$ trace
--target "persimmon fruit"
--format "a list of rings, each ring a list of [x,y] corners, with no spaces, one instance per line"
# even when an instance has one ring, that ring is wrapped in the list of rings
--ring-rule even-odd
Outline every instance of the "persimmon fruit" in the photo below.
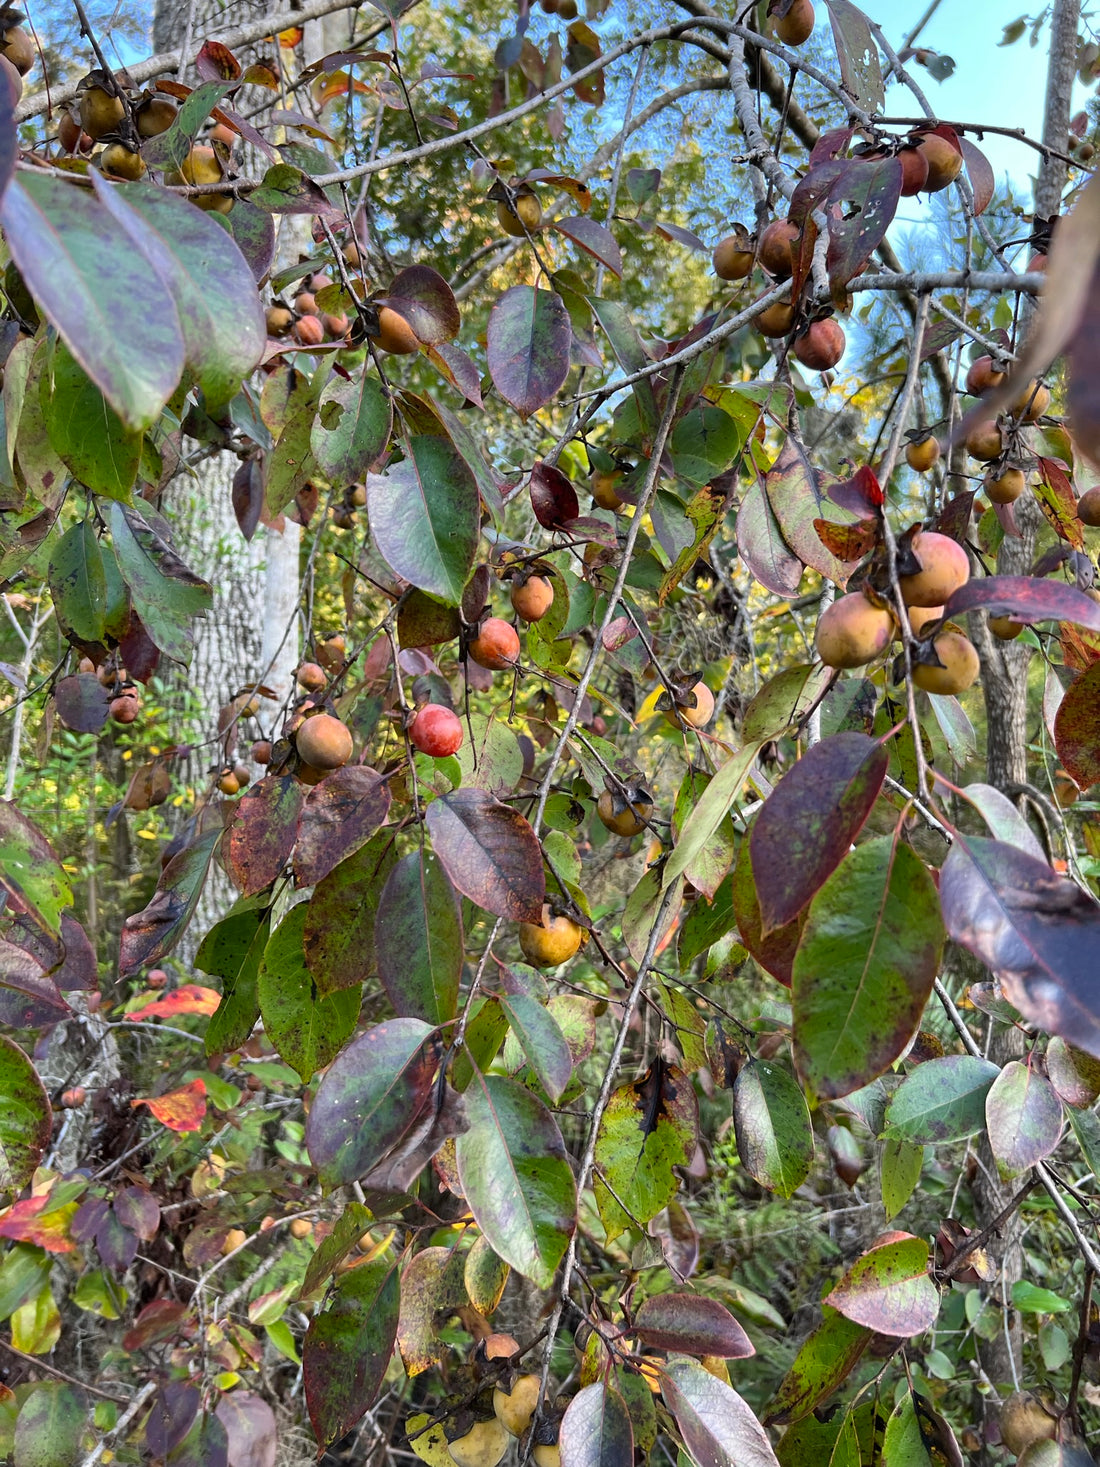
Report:
[[[786,45],[796,46],[803,44],[809,37],[814,29],[815,19],[815,12],[812,0],[795,0],[785,16],[775,21],[776,36]]]
[[[348,727],[333,715],[321,713],[308,717],[297,731],[295,738],[296,746],[301,759],[314,769],[326,771],[341,767],[347,763],[353,752],[353,737]]]
[[[548,905],[543,905],[542,924],[521,923],[519,930],[520,947],[527,961],[533,966],[541,968],[556,967],[573,957],[578,950],[583,939],[583,929],[566,915],[554,915]]]
[[[681,702],[677,699],[674,706],[665,711],[665,720],[674,727],[688,726],[694,728],[704,728],[713,715],[715,704],[714,695],[706,684],[700,680],[695,683],[689,694],[694,696],[694,703]]]
[[[596,470],[591,477],[591,490],[593,499],[600,507],[617,513],[623,508],[625,501],[620,498],[616,492],[616,486],[621,483],[624,476],[621,471],[610,471]]]
[[[917,145],[919,151],[924,155],[928,165],[928,177],[924,187],[927,192],[941,191],[957,178],[963,166],[962,152],[947,139],[938,133],[930,133],[923,136]]]
[[[494,671],[501,671],[513,668],[519,659],[520,643],[518,633],[509,623],[500,618],[490,617],[481,626],[476,637],[469,644],[469,657],[483,668]]]
[[[986,474],[983,480],[983,488],[992,504],[1005,505],[1015,502],[1022,494],[1026,486],[1026,480],[1023,471],[1016,467],[1007,467],[999,473],[991,472]]]
[[[410,741],[419,752],[436,758],[452,755],[461,747],[464,740],[464,733],[461,721],[452,709],[440,704],[430,703],[425,705],[418,711],[409,728]]]
[[[917,472],[927,472],[939,461],[941,454],[939,441],[934,435],[930,434],[923,438],[910,441],[906,449],[906,460],[909,466]]]
[[[1000,427],[994,419],[977,422],[967,435],[966,444],[968,452],[973,458],[987,462],[997,459],[1004,450],[1004,441]]]
[[[906,606],[942,606],[954,591],[969,580],[970,568],[966,551],[959,543],[942,534],[926,531],[917,535],[912,542],[912,549],[922,569],[912,574],[899,576],[899,583]]]
[[[624,796],[616,800],[612,792],[605,790],[600,794],[597,804],[597,813],[604,826],[615,834],[624,837],[632,837],[640,833],[644,828],[653,811],[653,804],[643,801],[630,802]]]
[[[1077,515],[1083,524],[1089,527],[1100,527],[1100,485],[1096,485],[1081,495],[1077,502]]]
[[[987,354],[977,358],[971,363],[966,375],[966,391],[978,397],[998,385],[1005,379],[1005,372],[994,365],[993,358]]]
[[[85,87],[80,97],[79,106],[82,130],[96,140],[113,131],[119,126],[126,114],[125,106],[121,98],[96,85]]]
[[[308,692],[321,692],[327,687],[328,678],[324,669],[316,661],[304,661],[297,669],[295,675],[296,683]]]
[[[794,307],[787,301],[775,301],[755,318],[755,325],[762,335],[768,338],[778,338],[788,335],[793,326],[795,315]]]
[[[894,621],[889,611],[872,603],[860,590],[838,598],[822,614],[818,622],[815,643],[818,654],[824,665],[839,669],[859,668],[881,655],[889,645],[894,632]]]
[[[754,254],[747,231],[741,230],[722,239],[713,251],[712,262],[715,274],[721,279],[729,281],[744,279],[751,274],[754,264]]]
[[[980,663],[976,649],[966,636],[960,632],[945,630],[935,636],[931,645],[943,666],[926,663],[917,663],[912,670],[913,683],[924,691],[941,695],[955,695],[970,687],[976,680],[980,671]]]
[[[806,331],[796,336],[793,347],[794,356],[805,366],[815,371],[826,371],[837,365],[844,353],[846,343],[843,329],[833,317],[812,322]]]
[[[758,256],[762,265],[778,280],[788,280],[794,271],[793,246],[800,236],[800,229],[788,219],[776,219],[766,226],[759,237]]]
[[[522,238],[540,229],[542,221],[542,209],[538,198],[532,190],[521,188],[515,192],[514,207],[510,207],[506,200],[498,200],[497,205],[497,218],[502,230],[511,237]]]
[[[393,355],[409,355],[418,352],[420,343],[410,324],[399,312],[388,306],[378,307],[378,332],[372,339],[380,350]]]
[[[549,611],[554,601],[554,588],[549,578],[537,575],[530,575],[523,582],[513,581],[510,592],[510,598],[513,609],[522,620],[529,623],[540,621]]]
[[[462,1436],[448,1443],[449,1454],[459,1467],[496,1467],[507,1451],[511,1438],[504,1424],[495,1416],[476,1423]]]

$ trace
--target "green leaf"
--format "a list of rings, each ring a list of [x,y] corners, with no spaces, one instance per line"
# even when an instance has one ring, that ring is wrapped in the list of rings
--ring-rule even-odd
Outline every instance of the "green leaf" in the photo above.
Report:
[[[906,1392],[888,1420],[882,1450],[882,1467],[933,1467],[932,1460],[924,1443],[911,1393]]]
[[[798,721],[823,693],[832,676],[832,671],[821,663],[796,665],[784,669],[768,681],[753,698],[745,710],[742,723],[742,736],[747,743],[759,743],[779,737]]]
[[[662,881],[666,889],[695,863],[718,831],[752,766],[758,750],[756,745],[750,744],[732,756],[710,781],[698,802],[680,840],[663,868]]]
[[[362,479],[382,455],[389,440],[393,417],[391,400],[376,378],[364,368],[358,380],[335,377],[324,388],[311,430],[310,443],[315,460],[324,475],[332,484],[349,484]]]
[[[1011,1298],[1013,1307],[1023,1313],[1057,1313],[1068,1312],[1074,1307],[1072,1303],[1048,1289],[1034,1285],[1027,1281],[1018,1281],[1012,1285]]]
[[[684,873],[687,880],[708,898],[713,897],[733,861],[735,850],[735,841],[732,822],[727,815],[720,823],[709,839],[687,866]],[[676,798],[673,814],[673,833],[677,842],[682,839],[684,831],[695,819],[696,812],[711,781],[711,777],[707,772],[691,767],[685,775]]]
[[[865,1086],[902,1054],[919,1027],[938,969],[945,936],[937,891],[925,866],[910,848],[887,837],[866,842],[852,850],[814,896],[794,963],[792,993],[795,1065],[817,1096],[834,1100]]]
[[[0,800],[0,887],[24,907],[34,923],[55,936],[59,936],[62,910],[73,904],[73,895],[68,880],[47,841],[35,826],[10,802]]]
[[[129,501],[140,463],[143,432],[126,426],[62,341],[56,345],[48,373],[41,377],[42,408],[45,414],[51,447],[73,475],[95,493],[117,500]]]
[[[965,1139],[985,1129],[985,1097],[1000,1071],[995,1063],[967,1055],[956,1055],[933,1059],[921,1065],[905,1079],[892,1098],[886,1110],[886,1132],[916,1144],[934,1144]]]
[[[841,1384],[861,1358],[871,1338],[871,1331],[840,1314],[826,1304],[821,1322],[804,1341],[773,1399],[764,1418],[770,1425],[797,1421],[806,1416]]]
[[[680,1187],[674,1167],[689,1164],[697,1144],[698,1108],[691,1080],[683,1072],[657,1060],[638,1081],[627,1083],[613,1092],[600,1124],[595,1150],[595,1199],[610,1242],[630,1227],[643,1228],[665,1207]]]
[[[456,1159],[463,1192],[477,1224],[498,1256],[541,1288],[549,1288],[576,1224],[576,1195],[573,1175],[556,1121],[543,1104],[522,1086],[498,1076],[477,1074],[465,1095],[469,1128],[456,1142]]]
[[[1051,1154],[1058,1145],[1063,1125],[1062,1104],[1049,1080],[1030,1066],[1019,1061],[1008,1061],[986,1095],[986,1119],[990,1145],[1001,1177],[1007,1179],[1017,1176]]]
[[[1070,1109],[1069,1114],[1070,1123],[1087,1165],[1094,1174],[1100,1175],[1100,1119],[1094,1111]]]
[[[527,994],[517,993],[512,995],[499,995],[498,1000],[533,1072],[551,1101],[557,1103],[572,1077],[573,1063],[569,1047],[557,1023],[547,1007],[536,998]]]
[[[924,1146],[912,1144],[898,1136],[888,1134],[884,1140],[881,1161],[881,1192],[886,1218],[890,1221],[902,1210],[918,1184],[923,1166]]]
[[[319,882],[308,904],[304,941],[307,962],[321,994],[360,984],[375,972],[374,922],[380,896],[397,856],[392,830],[382,830]]]
[[[110,505],[110,523],[114,548],[122,576],[130,590],[136,610],[155,645],[170,658],[185,665],[189,663],[193,646],[190,619],[211,609],[214,594],[210,585],[187,568],[171,546],[167,524],[147,505],[141,510],[115,502]]]
[[[475,557],[479,536],[479,499],[475,477],[449,440],[440,436],[420,435],[407,439],[405,458],[382,474],[368,478],[369,525],[378,551],[392,570],[413,585],[451,605],[459,605]]]
[[[454,889],[437,856],[418,849],[403,857],[393,868],[380,895],[374,926],[374,942],[379,977],[398,1015],[418,1017],[433,1025],[445,1023],[456,1017],[464,950],[464,940],[460,906]]]
[[[299,1298],[306,1299],[317,1293],[371,1225],[373,1221],[372,1213],[361,1203],[350,1201],[338,1218],[331,1232],[321,1241],[309,1262],[301,1288]]]
[[[0,1320],[6,1319],[47,1285],[52,1267],[51,1256],[40,1247],[27,1244],[14,1244],[4,1255],[0,1267]]]
[[[305,1396],[313,1428],[323,1448],[346,1434],[372,1405],[380,1390],[396,1339],[400,1302],[400,1284],[396,1265],[384,1260],[364,1264],[343,1275],[333,1288],[327,1307],[311,1321],[302,1349]]]
[[[157,273],[135,269],[131,238],[92,191],[43,172],[23,172],[11,182],[0,202],[0,219],[15,261],[40,310],[56,329],[78,362],[131,431],[150,427],[179,383],[184,364],[184,343],[175,303]]]
[[[261,359],[266,341],[264,316],[250,268],[231,235],[211,214],[199,209],[186,199],[141,181],[112,186],[91,175],[101,200],[166,286],[175,302],[186,351],[186,364],[203,394],[205,410],[214,414],[227,404]]]
[[[670,439],[670,452],[675,473],[691,483],[701,485],[706,483],[729,466],[741,451],[744,441],[739,425],[723,408],[703,405],[692,409],[677,422]]]
[[[270,934],[271,913],[262,905],[246,905],[245,898],[206,934],[196,954],[195,967],[222,980],[222,994],[218,1009],[211,1017],[204,1036],[207,1055],[230,1052],[241,1047],[249,1037],[259,1015],[257,981],[260,963]]]
[[[782,1067],[767,1061],[753,1061],[740,1070],[734,1086],[733,1115],[738,1153],[745,1168],[759,1184],[789,1199],[805,1179],[813,1163],[815,1151],[813,1130],[806,1098],[794,1077]]]
[[[711,900],[697,900],[691,904],[679,931],[677,951],[681,972],[686,971],[698,956],[709,949],[736,926],[732,901],[733,877],[730,873],[723,880]],[[746,956],[745,950],[740,948],[742,958]]]
[[[63,1382],[48,1381],[35,1384],[25,1398],[16,1421],[13,1457],[14,1467],[73,1467],[82,1459],[81,1438],[86,1422],[86,1412],[79,1390]]]
[[[3,1097],[3,1105],[0,1109],[0,1192],[16,1193],[29,1183],[49,1144],[52,1125],[52,1114],[46,1091],[34,1066],[20,1047],[5,1036],[0,1035],[0,1093]]]
[[[318,400],[328,375],[328,364],[320,364],[310,379],[298,371],[289,376],[290,390],[281,404],[280,425],[274,428],[264,412],[265,421],[278,435],[275,447],[267,457],[264,505],[267,516],[272,518],[281,512],[307,484],[316,466],[311,447],[311,438]]]
[[[50,559],[48,575],[55,613],[63,628],[81,641],[93,643],[102,641],[105,633],[105,617],[107,598],[106,576],[93,520],[89,517],[72,526],[61,538]]]
[[[267,943],[258,973],[257,993],[266,1032],[281,1056],[307,1083],[316,1071],[331,1062],[354,1032],[359,1016],[361,995],[357,988],[322,997],[318,994],[305,961],[302,941],[307,909],[302,902],[291,909]]]

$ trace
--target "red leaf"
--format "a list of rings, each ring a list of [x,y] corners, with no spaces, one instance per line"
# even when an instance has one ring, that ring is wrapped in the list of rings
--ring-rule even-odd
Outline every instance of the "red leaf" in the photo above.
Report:
[[[984,153],[964,135],[957,139],[974,194],[974,214],[979,215],[984,212],[991,200],[995,191],[995,175]]]
[[[186,1085],[159,1097],[136,1098],[130,1102],[132,1107],[146,1105],[157,1120],[170,1129],[177,1132],[191,1132],[199,1130],[206,1113],[205,1084],[201,1078],[197,1078]]]
[[[827,486],[828,497],[840,507],[863,517],[867,516],[869,510],[877,509],[884,504],[884,493],[873,470],[865,465],[857,469],[852,478]]]
[[[126,1013],[125,1018],[130,1021],[141,1021],[150,1017],[168,1017],[192,1014],[213,1015],[220,1002],[220,994],[214,990],[195,984],[185,984],[144,1006],[139,1010]]]
[[[51,1210],[51,1195],[47,1192],[17,1202],[0,1217],[0,1236],[16,1241],[35,1244],[53,1253],[67,1253],[75,1250],[75,1245],[68,1233],[73,1207]]]
[[[189,1311],[188,1304],[169,1299],[156,1299],[142,1309],[135,1321],[134,1325],[123,1337],[122,1344],[125,1351],[132,1352],[176,1336]]]
[[[235,81],[241,74],[241,66],[229,48],[217,41],[206,40],[195,58],[195,70],[204,81]]]
[[[361,766],[346,766],[328,775],[309,794],[302,809],[293,856],[296,886],[316,885],[342,861],[361,847],[385,821],[391,802],[390,785],[374,770]]]
[[[1054,736],[1058,753],[1064,767],[1083,791],[1100,780],[1100,662],[1074,680],[1066,691],[1054,720]],[[1100,613],[1100,607],[1090,601],[1094,609]]]
[[[105,725],[109,713],[110,695],[94,673],[82,673],[63,678],[54,687],[54,697],[58,715],[65,726],[74,732],[89,733],[99,732]]]
[[[888,750],[863,734],[848,732],[832,735],[813,746],[781,780],[758,814],[749,836],[762,929],[766,935],[794,920],[841,861],[863,826],[883,784],[889,761]]]
[[[755,1348],[746,1333],[725,1307],[715,1300],[691,1294],[665,1293],[651,1296],[638,1309],[634,1322],[636,1332],[643,1343],[657,1349],[700,1355],[714,1355],[729,1359],[747,1358],[755,1353]]]
[[[560,469],[538,460],[531,469],[530,492],[533,511],[540,525],[549,530],[562,530],[568,523],[577,519],[580,511],[577,493],[568,477]]]
[[[983,607],[995,615],[1014,615],[1027,622],[1050,620],[1073,623],[1100,633],[1100,605],[1083,592],[1064,583],[1028,576],[993,576],[969,580],[951,595],[945,607],[945,616],[949,618]]]
[[[428,805],[426,821],[434,849],[455,887],[485,910],[512,920],[540,923],[545,890],[541,847],[530,825],[521,814],[472,786],[438,798]]]

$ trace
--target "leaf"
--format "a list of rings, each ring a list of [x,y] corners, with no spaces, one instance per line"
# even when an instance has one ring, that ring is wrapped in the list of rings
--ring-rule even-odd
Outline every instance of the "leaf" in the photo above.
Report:
[[[300,169],[287,162],[281,162],[267,169],[259,185],[249,196],[254,205],[270,213],[279,214],[318,214],[333,222],[343,217],[326,196],[324,190]]]
[[[917,1144],[934,1144],[962,1140],[983,1130],[985,1125],[985,1097],[1000,1072],[998,1066],[988,1061],[967,1055],[953,1055],[932,1059],[922,1064],[906,1078],[890,1100],[885,1116],[886,1134]]]
[[[153,272],[134,271],[132,239],[92,191],[42,172],[26,172],[13,179],[0,201],[0,219],[18,268],[43,315],[55,327],[74,357],[129,429],[138,430],[151,426],[179,382],[186,355],[177,309],[161,278]]]
[[[374,938],[378,975],[398,1015],[420,1018],[433,1025],[445,1023],[456,1017],[464,948],[461,914],[457,896],[437,856],[417,849],[396,863],[381,893],[375,919]]]
[[[744,946],[761,967],[789,988],[792,982],[794,960],[806,918],[805,908],[790,922],[764,935],[762,930],[755,876],[753,872],[750,841],[742,837],[734,870],[731,897],[739,935]]]
[[[1013,845],[1040,860],[1044,859],[1044,852],[1041,843],[1017,808],[1007,796],[993,786],[979,782],[973,782],[965,787],[963,794],[978,810],[994,837]]]
[[[119,977],[128,977],[166,955],[180,939],[197,905],[221,831],[216,829],[207,832],[172,858],[161,873],[154,896],[143,910],[124,919],[120,940]]]
[[[769,1424],[782,1424],[797,1421],[808,1415],[844,1381],[863,1355],[871,1338],[871,1331],[847,1318],[826,1304],[821,1322],[805,1340],[770,1404],[764,1419]]]
[[[814,1135],[806,1098],[793,1076],[785,1069],[770,1061],[752,1061],[739,1071],[734,1085],[733,1116],[738,1154],[747,1171],[762,1186],[789,1199],[808,1176],[815,1154]]]
[[[129,500],[139,465],[143,438],[142,431],[126,427],[98,388],[90,379],[62,342],[53,351],[50,372],[42,375],[40,391],[51,448],[73,474],[93,492],[116,499]]]
[[[187,199],[145,182],[108,184],[93,172],[91,176],[99,199],[129,238],[131,254],[135,249],[162,281],[175,302],[184,343],[187,367],[203,395],[206,412],[217,413],[227,404],[262,358],[266,339],[264,316],[250,266],[227,230],[211,214],[197,208]],[[134,275],[149,276],[138,268]]]
[[[95,673],[78,674],[60,679],[54,686],[54,701],[58,716],[66,727],[74,732],[97,733],[105,726],[108,717],[111,699],[110,693],[103,687]]]
[[[924,864],[909,847],[886,836],[866,842],[850,852],[812,900],[794,963],[792,987],[794,1057],[797,1069],[817,1096],[832,1100],[860,1089],[885,1070],[902,1054],[917,1031],[937,975],[945,938],[937,890]]]
[[[390,784],[373,770],[362,766],[347,765],[332,772],[310,791],[301,810],[293,854],[296,885],[300,887],[319,883],[341,863],[368,842],[385,820],[389,811],[391,800]]]
[[[35,1067],[20,1047],[4,1035],[0,1035],[0,1093],[5,1098],[0,1114],[0,1192],[16,1194],[29,1184],[49,1145],[52,1128],[52,1114],[46,1091]]]
[[[882,745],[859,733],[837,733],[812,746],[775,787],[754,822],[749,837],[763,932],[767,934],[793,920],[843,859],[870,812],[886,774],[890,756]]]
[[[994,196],[996,184],[995,176],[992,168],[984,153],[962,133],[958,139],[967,172],[974,194],[973,213],[977,216],[984,212]]]
[[[299,1295],[303,1299],[308,1299],[321,1289],[338,1266],[358,1244],[361,1237],[373,1222],[372,1214],[365,1206],[355,1201],[349,1201],[335,1222],[331,1232],[321,1240],[307,1266]]]
[[[1014,1060],[1006,1063],[986,1096],[986,1119],[990,1145],[1001,1177],[1005,1179],[1017,1176],[1048,1156],[1056,1149],[1062,1132],[1063,1118],[1062,1105],[1050,1081],[1026,1064]]]
[[[540,525],[549,530],[563,530],[580,515],[580,507],[575,488],[567,476],[554,465],[544,463],[540,460],[533,464],[530,475],[530,493],[532,508]]]
[[[668,1204],[678,1190],[679,1180],[672,1168],[689,1164],[697,1144],[698,1106],[691,1080],[684,1072],[657,1059],[640,1079],[618,1087],[612,1094],[599,1126],[594,1155],[594,1194],[609,1243],[630,1227],[644,1227]]]
[[[759,480],[749,487],[741,502],[736,521],[737,550],[754,578],[767,589],[782,597],[791,597],[798,593],[804,566],[785,540],[762,484]]]
[[[372,474],[367,477],[369,523],[377,550],[393,571],[416,587],[452,605],[459,605],[473,562],[479,538],[479,503],[476,480],[456,448],[446,438],[419,434],[408,439],[406,457],[381,476]]]
[[[163,996],[143,1005],[140,1009],[128,1011],[124,1016],[125,1021],[139,1022],[152,1017],[173,1017],[191,1014],[212,1015],[218,1007],[220,996],[216,991],[196,984],[183,984]]]
[[[850,159],[828,195],[829,236],[826,254],[826,265],[835,301],[843,302],[848,284],[867,264],[884,239],[897,211],[902,185],[902,165],[896,155],[872,161]],[[873,41],[869,56],[877,69],[878,51]],[[830,12],[836,28],[837,11],[831,7]],[[864,17],[844,0],[846,8]]]
[[[1002,842],[958,834],[941,871],[941,903],[948,934],[990,968],[1008,998],[1028,1021],[1053,1034],[1058,1034],[1088,1053],[1100,1058],[1100,975],[1094,958],[1100,934],[1100,905],[1078,885],[1054,872],[1046,863]]]
[[[362,1265],[341,1276],[334,1286],[326,1308],[312,1319],[302,1347],[305,1396],[313,1429],[322,1447],[330,1446],[349,1431],[377,1399],[396,1339],[400,1300],[400,1284],[396,1265],[383,1259]]]
[[[618,277],[622,277],[622,256],[617,242],[610,231],[589,217],[582,215],[556,219],[552,227],[558,232],[570,239]]]
[[[461,789],[430,802],[425,819],[433,848],[455,887],[484,910],[511,920],[541,923],[545,886],[541,850],[535,833],[522,815],[479,789]]]
[[[733,861],[736,848],[732,822],[727,817],[721,823],[708,842],[688,866],[685,875],[695,889],[709,898],[713,897]],[[673,811],[673,834],[680,841],[684,831],[695,818],[697,810],[712,777],[703,771],[693,767],[685,775],[677,795]],[[643,939],[641,950],[646,946]]]
[[[1031,576],[991,576],[971,579],[953,593],[944,607],[944,616],[949,619],[981,607],[996,616],[1012,615],[1028,623],[1046,620],[1067,621],[1100,632],[1100,605],[1074,586],[1049,579]]]
[[[151,1452],[163,1458],[184,1440],[196,1419],[201,1403],[201,1394],[198,1388],[178,1381],[168,1381],[156,1391],[145,1429],[146,1442]]]
[[[660,1379],[662,1397],[675,1419],[690,1458],[701,1467],[778,1467],[777,1459],[759,1422],[746,1403],[727,1383],[718,1379],[694,1361],[674,1360],[663,1366]]]
[[[330,1187],[347,1184],[366,1175],[401,1141],[429,1106],[439,1061],[430,1026],[415,1018],[397,1018],[368,1030],[339,1054],[322,1079],[306,1122],[305,1143],[323,1186]]]
[[[881,1158],[881,1192],[886,1219],[890,1220],[898,1214],[909,1200],[919,1182],[923,1166],[924,1154],[923,1146],[913,1144],[889,1132],[884,1139]]]
[[[179,1088],[157,1097],[136,1098],[130,1101],[132,1107],[147,1106],[153,1116],[167,1128],[179,1133],[199,1132],[206,1112],[205,1083],[200,1077]]]
[[[402,1305],[398,1331],[398,1344],[407,1375],[412,1377],[440,1364],[447,1356],[447,1347],[440,1337],[442,1322],[469,1304],[465,1283],[465,1259],[457,1249],[445,1247],[429,1247],[423,1249],[408,1262],[401,1280]],[[452,1461],[444,1443],[443,1451],[447,1462]]]
[[[1083,790],[1100,781],[1100,661],[1075,679],[1066,690],[1055,717],[1053,732],[1058,755],[1068,773]]]
[[[310,447],[319,469],[333,484],[350,484],[362,479],[374,468],[386,449],[392,429],[392,402],[376,378],[364,368],[358,380],[334,377],[323,390],[310,434]]]
[[[658,1350],[735,1359],[747,1358],[755,1353],[755,1348],[746,1333],[725,1307],[715,1300],[689,1293],[667,1292],[650,1296],[638,1309],[634,1317],[634,1329],[644,1344]]]
[[[12,1459],[15,1467],[75,1467],[82,1457],[81,1440],[87,1423],[85,1407],[79,1390],[61,1381],[36,1382],[24,1398],[16,1421]]]
[[[911,1337],[931,1327],[939,1312],[939,1294],[927,1271],[929,1245],[922,1239],[904,1235],[897,1239],[872,1248],[858,1259],[826,1297],[828,1304],[857,1324],[893,1337]]]
[[[374,925],[379,897],[397,857],[392,832],[383,830],[321,880],[309,902],[304,935],[305,957],[321,994],[360,984],[375,971]]]
[[[828,5],[843,87],[866,112],[874,113],[883,110],[884,88],[879,59],[879,52],[866,16],[849,0],[830,0]]]
[[[696,863],[725,820],[757,756],[758,745],[750,742],[723,764],[704,790],[671,855],[662,872],[662,885],[666,890]]]
[[[1073,1307],[1069,1301],[1051,1290],[1037,1286],[1025,1280],[1019,1280],[1012,1285],[1011,1298],[1013,1306],[1024,1313],[1058,1313],[1067,1312]]]
[[[293,907],[270,937],[261,960],[257,980],[257,993],[265,1030],[281,1056],[307,1083],[317,1070],[329,1064],[354,1032],[358,1020],[361,996],[357,988],[321,996],[309,973],[303,949],[303,932],[307,910],[305,903]]]
[[[1100,327],[1100,275],[1094,267],[1081,315],[1067,353],[1067,406],[1074,442],[1094,465],[1100,466],[1100,410],[1096,382],[1098,343]],[[1048,265],[1054,269],[1057,263],[1052,255]],[[1082,260],[1079,270],[1086,269]]]
[[[46,838],[10,801],[0,801],[0,889],[15,901],[16,910],[23,909],[37,926],[56,936],[61,930],[62,909],[73,905],[73,894],[69,883]]]
[[[582,1387],[570,1401],[561,1420],[558,1442],[562,1467],[634,1467],[634,1440],[631,1418],[622,1395],[604,1381]]]
[[[454,294],[442,275],[426,265],[413,265],[400,271],[391,283],[388,293],[379,299],[379,304],[387,304],[405,318],[419,341],[427,345],[438,347],[457,338],[461,324],[458,306]]]
[[[764,490],[784,541],[801,561],[838,585],[845,585],[853,567],[841,561],[828,550],[814,526],[814,520],[824,515],[829,503],[805,450],[793,435],[788,435],[774,465],[764,477]]]
[[[199,970],[222,979],[222,993],[218,1008],[206,1029],[205,1042],[207,1056],[240,1048],[247,1041],[259,1016],[259,1004],[256,989],[259,966],[270,932],[270,911],[262,907],[253,906],[231,911],[206,934],[196,954],[195,965]]]
[[[811,706],[817,702],[830,682],[832,671],[821,664],[796,664],[781,671],[765,683],[750,701],[743,714],[741,732],[746,744],[759,744],[778,738],[801,720]]]
[[[245,897],[253,896],[269,887],[280,875],[289,861],[297,839],[304,798],[302,785],[292,775],[267,775],[248,790],[236,804],[228,828],[225,846],[225,864],[228,872]]]
[[[142,511],[116,501],[111,503],[109,515],[113,546],[122,577],[130,591],[134,607],[156,646],[173,660],[188,665],[192,650],[191,618],[210,610],[214,598],[211,586],[184,565],[169,542],[167,526],[151,507],[145,505]]]
[[[522,1086],[499,1076],[476,1074],[466,1094],[469,1128],[457,1141],[456,1158],[461,1188],[476,1222],[497,1255],[540,1288],[549,1288],[576,1224],[576,1191],[572,1172],[556,1121],[539,1100]]]
[[[487,355],[489,370],[494,384],[506,402],[516,410],[524,421],[552,400],[565,381],[569,371],[572,330],[564,302],[555,292],[536,289],[525,284],[509,288],[497,301],[490,312],[487,333]]]
[[[551,1101],[558,1102],[573,1076],[573,1058],[568,1044],[550,1010],[533,995],[516,993],[509,996],[499,995],[498,1001],[531,1069]]]
[[[226,1432],[228,1467],[275,1467],[277,1448],[277,1425],[275,1415],[270,1405],[257,1392],[237,1389],[221,1397],[215,1413]]]

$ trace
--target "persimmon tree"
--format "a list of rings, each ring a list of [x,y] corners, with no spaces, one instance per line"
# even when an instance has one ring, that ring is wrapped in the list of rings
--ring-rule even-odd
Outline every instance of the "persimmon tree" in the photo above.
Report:
[[[16,12],[4,11],[0,131],[4,281],[0,532],[12,754],[0,822],[0,1122],[3,1351],[0,1436],[16,1467],[160,1458],[178,1467],[267,1467],[331,1448],[376,1461],[624,1467],[658,1454],[699,1464],[1086,1462],[1096,1415],[1100,1030],[1100,594],[1094,586],[1100,464],[1100,209],[1090,111],[1070,116],[1072,78],[1095,79],[1099,50],[1071,0],[1054,5],[1044,137],[1012,136],[1039,161],[1034,217],[997,195],[976,120],[937,117],[933,87],[950,63],[845,0],[771,0],[726,15],[697,0],[661,24],[605,0],[498,3],[459,15],[406,0],[316,1],[214,30],[192,6],[178,48],[112,72],[94,20],[73,3],[88,67],[79,82],[35,88],[36,42]],[[245,537],[301,526],[301,598],[194,745],[177,710],[213,587],[187,563],[166,495],[182,461],[233,466],[199,478]],[[940,211],[933,267],[905,269],[895,226],[900,200]],[[306,63],[301,27],[340,12],[347,44]],[[101,853],[132,822],[148,847],[100,883]],[[204,931],[194,913],[215,869],[237,895]],[[305,653],[289,696],[270,686],[271,667],[302,629]],[[709,149],[667,154],[667,123],[679,112]],[[909,89],[916,116],[884,113],[889,78]]]

